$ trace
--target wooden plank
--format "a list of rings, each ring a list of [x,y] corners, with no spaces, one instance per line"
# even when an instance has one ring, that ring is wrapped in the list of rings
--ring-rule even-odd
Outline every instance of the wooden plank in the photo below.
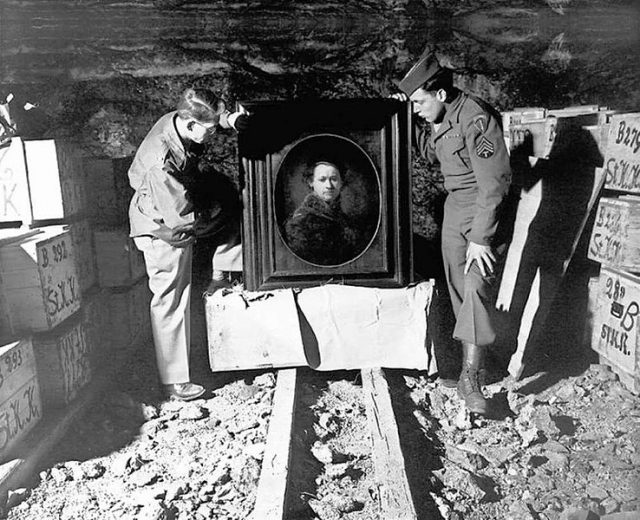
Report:
[[[375,476],[381,508],[380,518],[399,520],[417,520],[417,516],[405,469],[404,457],[401,449],[399,436],[386,377],[381,369],[367,369],[362,371],[362,379],[373,446],[373,455],[375,470]]]
[[[278,371],[278,375],[267,437],[267,442],[260,475],[255,505],[250,517],[251,520],[283,520],[285,512],[285,505],[288,483],[288,473],[291,456],[291,443],[297,394],[296,388],[297,382],[297,369],[291,368]]]
[[[605,171],[605,188],[610,189],[640,194],[640,113],[614,115],[611,120],[607,149],[604,163]]]

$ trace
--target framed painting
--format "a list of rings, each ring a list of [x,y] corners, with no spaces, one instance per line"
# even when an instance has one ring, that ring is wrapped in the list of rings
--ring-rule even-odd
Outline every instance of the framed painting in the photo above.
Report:
[[[245,287],[249,290],[265,290],[289,287],[306,287],[330,282],[381,287],[403,287],[412,281],[411,227],[410,116],[407,104],[390,99],[360,99],[299,102],[246,102],[239,105],[252,115],[248,131],[239,134],[239,149],[244,209],[243,226],[243,254]]]

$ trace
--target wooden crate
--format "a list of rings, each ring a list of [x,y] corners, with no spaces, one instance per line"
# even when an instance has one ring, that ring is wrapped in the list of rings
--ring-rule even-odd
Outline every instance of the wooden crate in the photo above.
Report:
[[[101,287],[130,286],[146,274],[143,255],[136,247],[132,240],[128,235],[128,229],[124,228],[114,228],[116,229],[98,230],[94,231],[94,240],[99,283]]]
[[[2,274],[0,265],[0,345],[6,344],[17,339],[14,334],[10,318],[10,313],[7,299],[4,290],[2,290]],[[0,248],[9,244],[14,243],[39,234],[41,230],[31,230],[12,228],[0,229]]]
[[[593,332],[591,340],[591,346],[613,369],[619,376],[621,381],[628,389],[636,394],[640,393],[640,338],[638,322],[640,318],[640,278],[619,270],[603,267],[600,273],[599,282],[593,310]]]
[[[130,306],[132,342],[136,343],[151,337],[150,316],[150,304],[152,295],[148,285],[148,278],[143,278],[131,287],[129,294],[129,304]]]
[[[95,286],[87,295],[83,294],[82,319],[89,344],[92,346],[91,351],[91,355],[94,360],[101,358],[103,354],[107,352],[110,346],[108,336],[110,332],[107,299],[107,289],[103,289]],[[100,366],[99,364],[93,363],[93,366]]]
[[[84,387],[91,381],[92,371],[90,359],[92,347],[90,335],[86,331],[81,315],[78,316],[48,333],[34,335],[32,340],[43,406],[45,411],[62,407],[68,404],[76,398]]]
[[[78,146],[72,143],[50,139],[44,140],[26,140],[24,143],[30,194],[34,220],[66,219],[80,215],[85,212],[87,207],[82,159]]]
[[[38,423],[42,415],[39,387],[33,350],[31,341],[25,339],[0,346],[0,459],[5,460],[9,452],[14,445],[26,436],[29,431]]]
[[[600,124],[582,126],[583,130],[589,133],[592,137],[593,141],[597,147],[597,151],[602,158],[602,164],[604,164],[604,157],[605,159],[608,143],[608,137],[610,129],[610,123],[602,123]]]
[[[80,307],[81,296],[73,246],[69,231],[64,230],[63,226],[51,226],[41,229],[41,233],[5,245],[0,247],[0,289],[4,292],[12,333],[49,331],[75,313]]]
[[[16,222],[28,225],[32,222],[31,208],[29,196],[26,167],[23,142],[20,138],[14,137],[8,146],[0,149],[0,222]]]
[[[110,350],[126,350],[130,345],[134,335],[132,328],[131,297],[131,287],[116,287],[105,290],[105,300],[108,318],[104,342]]]
[[[88,215],[92,223],[101,226],[125,226],[128,221],[128,210],[133,191],[128,182],[128,171],[132,158],[121,158],[117,159],[105,158],[86,158],[84,164],[86,180],[88,188],[87,193],[89,204]]]
[[[605,175],[605,188],[625,192],[640,194],[640,113],[615,115],[611,117],[610,129],[608,138],[607,151],[605,155],[604,166],[606,170]]]
[[[81,219],[71,224],[67,225],[73,244],[76,257],[76,264],[78,273],[78,277],[81,293],[87,292],[98,282],[98,278],[93,237],[93,230],[89,219]]]
[[[512,113],[505,113],[503,116],[503,129],[505,142],[510,152],[517,147],[517,143],[522,142],[524,134],[530,134],[533,148],[532,152],[532,156],[540,158],[546,158],[549,156],[555,137],[557,118],[544,117],[539,119],[532,119],[536,115],[541,115],[535,111],[527,117],[523,117]]]
[[[640,272],[640,197],[632,196],[625,196],[618,198],[601,198],[599,204],[593,229],[591,234],[588,252],[588,257],[607,266],[634,272]]]

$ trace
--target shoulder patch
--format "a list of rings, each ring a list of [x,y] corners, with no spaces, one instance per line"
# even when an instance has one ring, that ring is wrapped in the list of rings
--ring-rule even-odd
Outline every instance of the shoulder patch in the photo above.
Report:
[[[485,133],[487,129],[487,119],[485,115],[479,115],[474,118],[473,123],[473,124],[477,130],[481,133]]]
[[[475,147],[477,155],[482,158],[486,159],[491,157],[494,153],[495,149],[493,144],[488,138],[483,135],[478,140]]]

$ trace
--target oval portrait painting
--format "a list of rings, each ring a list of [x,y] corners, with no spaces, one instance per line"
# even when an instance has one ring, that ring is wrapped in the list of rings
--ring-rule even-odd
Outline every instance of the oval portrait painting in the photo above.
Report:
[[[381,216],[379,176],[373,163],[365,151],[352,140],[334,134],[317,134],[302,139],[293,145],[284,158],[277,173],[274,197],[275,211],[279,231],[286,245],[298,257],[306,262],[321,266],[335,266],[347,263],[357,258],[368,248],[376,234]]]

